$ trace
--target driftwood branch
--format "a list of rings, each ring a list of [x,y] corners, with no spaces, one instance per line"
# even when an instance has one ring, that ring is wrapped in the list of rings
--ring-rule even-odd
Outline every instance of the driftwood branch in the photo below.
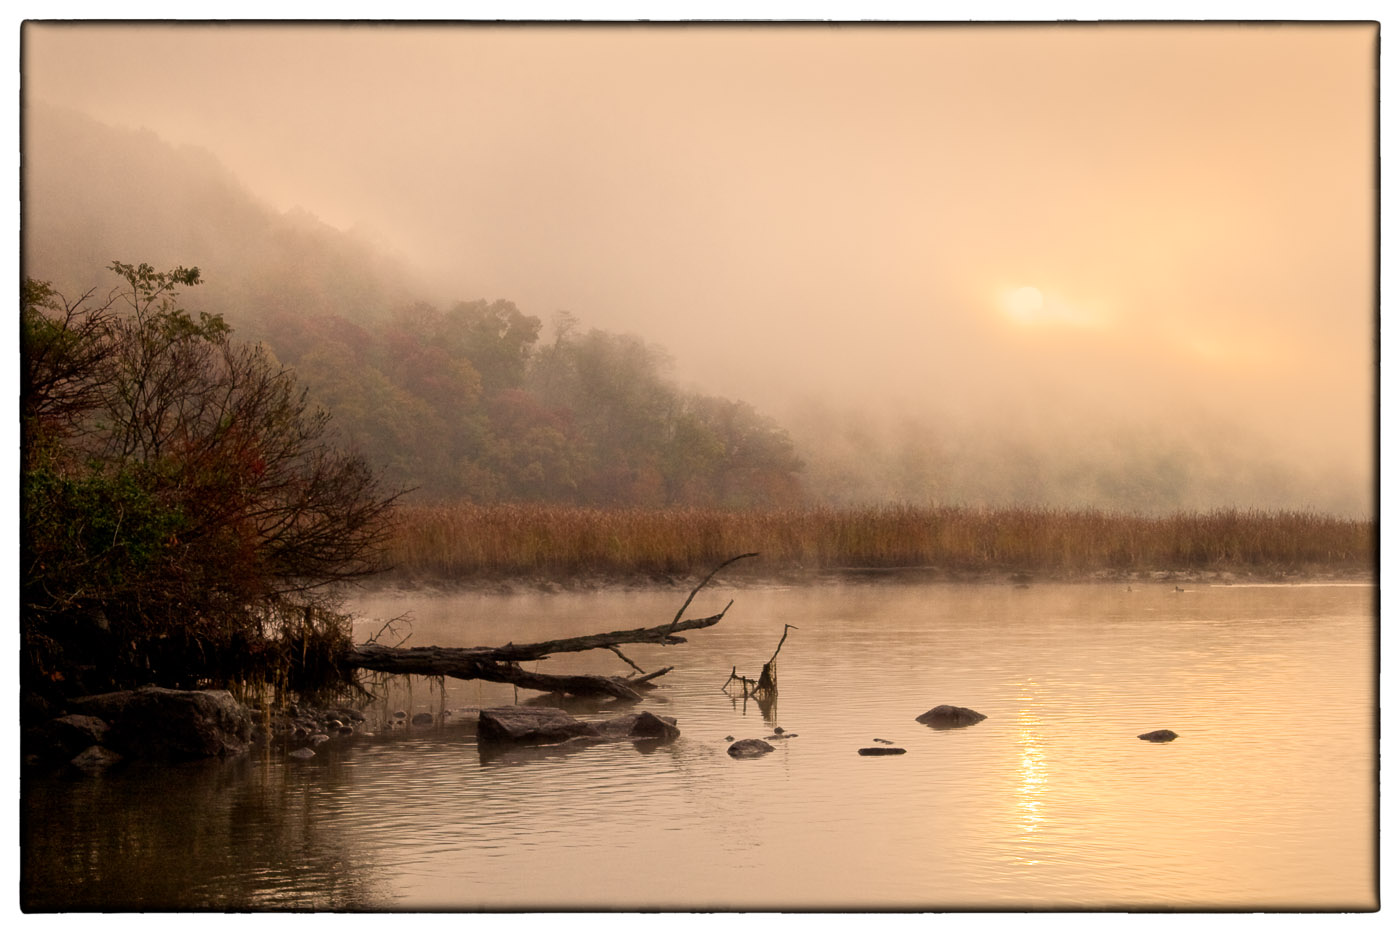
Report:
[[[649,682],[673,669],[669,667],[647,674],[618,649],[617,645],[638,643],[681,644],[687,640],[674,633],[709,627],[721,621],[733,603],[732,599],[717,615],[681,621],[679,612],[670,624],[517,645],[512,643],[498,647],[450,648],[433,646],[406,648],[367,643],[349,648],[345,662],[356,668],[394,674],[451,677],[509,683],[530,689],[582,696],[612,696],[627,699],[640,699],[637,686],[651,686]],[[578,675],[546,674],[524,670],[519,662],[544,659],[553,654],[591,650],[597,648],[612,650],[642,676],[628,678],[586,674]],[[682,614],[699,590],[723,567],[751,554],[744,554],[724,562],[701,581],[682,605]]]
[[[620,649],[613,645],[609,645],[607,648],[615,654],[639,674],[645,673],[644,669],[638,665],[623,653]]]
[[[721,689],[726,692],[731,683],[738,682],[745,697],[771,698],[777,694],[776,673],[776,660],[786,638],[789,629],[797,629],[795,625],[785,624],[782,636],[770,660],[763,665],[759,678],[755,680],[737,674],[737,665],[732,669],[731,674]]]
[[[732,557],[719,565],[697,584],[678,611],[672,623],[673,627],[677,626],[686,609],[700,589],[723,568],[741,559],[758,556],[758,552],[751,552]]]
[[[679,644],[686,641],[672,632],[699,629],[717,624],[732,605],[732,601],[719,613],[712,616],[647,628],[618,631],[519,645],[510,644],[500,647],[450,648],[436,647],[393,648],[376,644],[362,644],[349,649],[347,662],[356,667],[392,673],[427,674],[475,678],[471,666],[493,662],[514,662],[543,659],[553,654],[612,647],[621,644],[640,643]]]

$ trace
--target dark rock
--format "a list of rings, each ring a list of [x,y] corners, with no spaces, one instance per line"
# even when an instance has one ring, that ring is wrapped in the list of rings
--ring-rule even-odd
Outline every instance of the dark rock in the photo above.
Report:
[[[155,757],[179,760],[240,754],[250,748],[252,731],[251,715],[225,690],[200,690],[188,691],[149,686],[142,688],[74,699],[70,705],[72,709],[104,719],[110,727],[103,744],[129,757]]]
[[[343,725],[337,730],[339,735],[350,735],[355,733],[354,727],[347,725]]]
[[[858,750],[860,756],[870,756],[901,755],[906,753],[906,749],[887,746],[864,747]]]
[[[100,773],[123,759],[121,755],[99,745],[94,744],[75,756],[70,762],[73,767],[91,774]]]
[[[21,750],[25,761],[33,765],[63,763],[86,748],[103,742],[108,725],[96,717],[77,715],[68,715],[24,728],[21,733]]]
[[[1138,736],[1139,739],[1156,743],[1170,742],[1177,738],[1179,734],[1167,729],[1161,729],[1142,734]]]
[[[581,736],[600,737],[600,732],[594,725],[577,719],[563,710],[546,707],[525,707],[513,706],[481,710],[478,724],[478,740],[485,743],[500,742],[519,744],[542,744],[558,742]]]
[[[51,702],[40,694],[25,690],[21,695],[20,710],[20,721],[23,726],[35,725],[49,721],[56,710]]]
[[[342,707],[335,710],[344,720],[356,722],[362,722],[366,721],[365,715],[359,711],[351,708]]]
[[[916,717],[916,721],[936,729],[946,729],[963,727],[975,724],[982,721],[988,717],[971,709],[949,705],[940,705]]]
[[[303,747],[293,750],[287,754],[289,757],[297,759],[309,759],[315,757],[315,752],[310,748]]]
[[[774,750],[773,746],[760,739],[744,739],[733,743],[727,750],[730,757],[745,759],[759,757]]]
[[[71,756],[89,747],[102,745],[110,729],[108,723],[97,717],[79,714],[69,714],[53,720],[48,727],[49,736],[62,749],[66,756]]]
[[[406,711],[400,710],[393,713],[393,718],[399,720],[403,720],[407,719],[408,715]]]
[[[310,736],[309,740],[312,746],[317,746],[330,740],[330,736],[323,733],[317,733]]]
[[[414,725],[431,725],[434,721],[434,717],[431,713],[421,712],[413,716],[411,722]]]
[[[327,731],[338,731],[344,724],[339,719],[330,718],[325,721],[325,724]]]
[[[733,742],[735,738],[731,735],[726,735],[728,736],[724,737],[724,741],[729,742]]]
[[[670,740],[679,736],[680,732],[673,717],[658,716],[648,711],[635,712],[592,724],[602,736],[612,738],[656,739]]]
[[[872,741],[886,745],[891,745],[894,743],[890,740],[886,740],[881,738],[875,737]]]

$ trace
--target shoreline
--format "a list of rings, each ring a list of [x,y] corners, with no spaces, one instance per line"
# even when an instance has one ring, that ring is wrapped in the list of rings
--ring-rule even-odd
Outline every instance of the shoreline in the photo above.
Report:
[[[1095,570],[1081,571],[962,570],[930,566],[898,567],[864,567],[747,571],[738,568],[709,584],[737,589],[933,584],[1001,585],[1024,588],[1040,584],[1204,584],[1213,586],[1310,584],[1379,585],[1380,568],[1318,567],[1284,567],[1256,569]],[[702,579],[697,575],[634,571],[629,573],[472,575],[455,577],[429,574],[392,573],[379,580],[362,581],[357,587],[358,594],[383,595],[387,593],[429,591],[455,593],[475,592],[487,595],[502,595],[662,590],[686,591]]]

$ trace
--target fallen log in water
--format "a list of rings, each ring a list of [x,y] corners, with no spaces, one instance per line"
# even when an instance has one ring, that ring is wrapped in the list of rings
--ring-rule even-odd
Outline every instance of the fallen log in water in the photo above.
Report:
[[[720,622],[732,604],[732,599],[720,613],[699,619],[681,620],[681,615],[699,590],[724,566],[754,554],[743,554],[722,563],[694,588],[671,624],[594,634],[527,644],[469,648],[425,647],[404,648],[368,643],[350,648],[345,659],[353,667],[386,673],[452,677],[506,683],[537,690],[581,696],[611,696],[631,700],[640,699],[638,688],[651,687],[650,681],[667,673],[671,667],[644,674],[616,646],[636,643],[679,644],[686,640],[675,633],[708,627]],[[527,671],[520,666],[521,661],[542,660],[553,654],[591,650],[598,648],[611,649],[640,672],[638,676],[624,677],[586,674],[560,675]]]

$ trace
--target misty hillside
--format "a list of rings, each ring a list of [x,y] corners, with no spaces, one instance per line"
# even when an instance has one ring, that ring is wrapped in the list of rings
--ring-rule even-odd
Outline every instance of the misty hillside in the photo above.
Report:
[[[707,505],[786,505],[801,502],[800,465],[783,430],[746,404],[679,390],[669,376],[666,352],[635,337],[579,327],[565,315],[542,341],[542,322],[505,300],[458,301],[442,309],[423,301],[408,271],[363,240],[321,224],[303,213],[280,214],[261,205],[205,151],[170,148],[150,133],[109,128],[73,114],[46,112],[26,124],[24,177],[25,275],[52,283],[70,299],[96,287],[100,297],[114,280],[102,271],[114,260],[148,262],[157,267],[198,266],[206,283],[181,298],[189,307],[223,315],[239,338],[261,341],[310,388],[313,398],[330,412],[343,439],[378,465],[389,484],[420,500],[529,501],[620,506]]]
[[[991,407],[952,393],[911,411],[815,398],[767,401],[777,423],[749,405],[678,386],[671,375],[669,349],[563,316],[546,321],[504,298],[441,299],[404,257],[393,256],[365,236],[336,230],[303,211],[282,213],[265,206],[206,150],[168,145],[150,131],[112,128],[75,113],[31,106],[23,127],[24,274],[52,282],[68,297],[113,284],[105,269],[112,260],[200,267],[205,283],[183,299],[191,307],[225,315],[239,338],[262,341],[311,388],[348,440],[381,466],[390,482],[428,500],[539,501],[617,505],[723,505],[913,503],[1090,507],[1148,513],[1221,507],[1306,508],[1354,516],[1372,513],[1370,477],[1338,466],[1302,466],[1239,423],[1193,409],[1182,425],[1160,415],[1087,417],[1065,404],[1059,414]]]
[[[73,295],[94,285],[94,274],[114,260],[147,262],[158,268],[197,266],[204,274],[200,302],[218,305],[240,329],[275,311],[340,314],[357,319],[381,314],[391,305],[422,296],[401,261],[388,257],[365,240],[330,228],[304,212],[278,213],[263,205],[207,151],[191,147],[172,148],[150,131],[111,127],[69,111],[31,105],[22,126],[22,225],[25,274],[52,281],[60,290]]]

